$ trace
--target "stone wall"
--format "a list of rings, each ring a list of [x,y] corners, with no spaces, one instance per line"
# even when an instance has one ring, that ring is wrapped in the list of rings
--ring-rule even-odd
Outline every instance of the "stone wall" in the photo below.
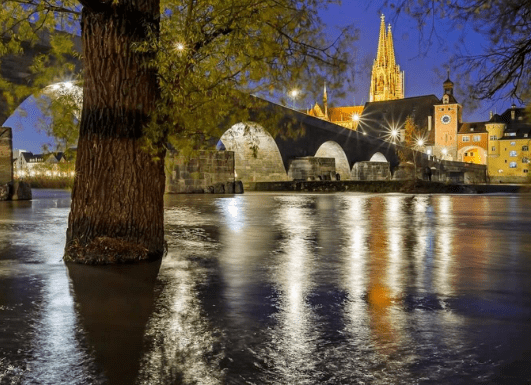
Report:
[[[166,193],[188,193],[211,192],[221,193],[224,192],[230,192],[230,186],[234,186],[234,152],[230,151],[200,151],[197,156],[190,159],[177,153],[168,154],[166,161]]]
[[[391,179],[390,164],[387,162],[374,162],[366,161],[364,162],[359,162],[355,163],[352,169],[351,174],[351,180],[370,181],[383,181]]]
[[[0,127],[0,185],[7,184],[13,180],[13,170],[12,147],[12,133],[11,128],[5,127]]]
[[[288,173],[288,177],[292,180],[331,180],[336,178],[335,158],[305,157],[297,158],[291,161]]]

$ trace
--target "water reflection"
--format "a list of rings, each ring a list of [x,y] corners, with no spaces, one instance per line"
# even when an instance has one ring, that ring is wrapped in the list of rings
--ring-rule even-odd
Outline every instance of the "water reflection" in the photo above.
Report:
[[[317,356],[317,351],[315,325],[312,321],[313,315],[307,297],[313,286],[312,280],[313,252],[312,238],[314,238],[312,223],[313,202],[308,203],[307,199],[295,196],[277,198],[278,206],[273,217],[283,237],[278,249],[274,263],[276,267],[273,278],[277,285],[278,297],[278,311],[276,315],[277,325],[271,329],[268,349],[264,352],[267,361],[271,362],[272,377],[265,376],[261,381],[280,383],[298,383],[302,384],[313,383],[316,377],[315,369]]]
[[[531,375],[525,370],[531,363],[531,280],[531,240],[531,198],[524,196],[419,196],[392,194],[247,194],[236,196],[166,196],[166,231],[170,252],[159,264],[112,268],[65,266],[61,260],[69,198],[67,193],[48,192],[21,206],[12,202],[0,207],[0,383],[137,384],[253,384],[526,383],[531,382]]]

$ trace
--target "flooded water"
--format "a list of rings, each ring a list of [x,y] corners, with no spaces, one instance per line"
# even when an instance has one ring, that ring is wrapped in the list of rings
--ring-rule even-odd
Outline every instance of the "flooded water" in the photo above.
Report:
[[[102,267],[66,265],[61,261],[70,197],[66,191],[34,190],[33,202],[0,202],[0,384],[515,384],[531,383],[531,195],[474,196],[376,194],[247,194],[236,196],[194,195],[167,196],[165,211],[169,253],[161,262],[136,266]]]

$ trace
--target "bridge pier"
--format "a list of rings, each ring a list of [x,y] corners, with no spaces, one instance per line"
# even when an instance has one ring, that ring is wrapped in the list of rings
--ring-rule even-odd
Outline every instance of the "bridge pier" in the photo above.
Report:
[[[20,181],[14,181],[13,166],[12,132],[12,129],[8,127],[1,127],[0,130],[0,201],[7,200],[32,200],[31,188],[28,183]]]

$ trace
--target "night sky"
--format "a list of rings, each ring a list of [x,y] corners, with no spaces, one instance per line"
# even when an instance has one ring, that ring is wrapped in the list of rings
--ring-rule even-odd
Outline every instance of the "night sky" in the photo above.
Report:
[[[442,91],[442,83],[446,77],[445,65],[448,61],[461,31],[452,31],[444,21],[437,21],[437,30],[444,39],[444,47],[435,42],[424,56],[421,51],[425,51],[426,44],[419,42],[419,33],[415,21],[405,14],[395,19],[390,11],[383,9],[387,24],[391,21],[397,63],[405,73],[405,97],[433,94],[440,98]],[[336,36],[340,27],[352,24],[359,30],[359,40],[354,43],[356,50],[356,71],[361,74],[356,78],[354,89],[348,90],[343,98],[334,97],[334,89],[328,89],[329,105],[360,105],[368,101],[370,81],[370,67],[376,55],[380,22],[379,12],[383,1],[373,1],[343,0],[342,6],[332,6],[321,16],[328,27],[327,32],[331,37]],[[13,145],[15,149],[23,149],[36,153],[41,152],[43,142],[53,144],[53,140],[36,129],[36,122],[39,112],[30,103],[26,106],[27,118],[15,112],[4,125],[13,128]],[[486,102],[473,111],[465,106],[463,121],[487,121],[490,109],[500,113],[510,106],[511,101],[499,102]],[[465,29],[465,47],[460,47],[471,52],[477,52],[483,43],[482,38]],[[300,108],[305,108],[317,101],[321,103],[322,95],[306,95],[305,99],[298,102]],[[464,101],[457,96],[460,103]],[[456,83],[457,92],[460,86]],[[455,78],[450,76],[455,83]]]

